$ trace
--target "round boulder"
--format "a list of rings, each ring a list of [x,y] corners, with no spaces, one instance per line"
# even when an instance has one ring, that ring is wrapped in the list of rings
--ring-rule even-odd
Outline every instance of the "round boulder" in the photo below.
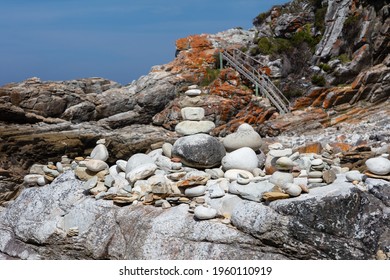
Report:
[[[258,167],[258,159],[256,154],[253,149],[247,147],[243,147],[228,154],[222,159],[222,165],[224,170],[237,169],[247,170],[247,171],[251,172],[256,168]]]
[[[180,158],[182,162],[186,165],[190,167],[199,168],[210,168],[215,167],[220,165],[222,159],[226,153],[224,146],[215,138],[209,135],[205,134],[197,134],[179,138],[174,144],[172,150],[172,156]]]
[[[386,159],[388,158],[380,157],[375,157],[377,158],[372,158],[367,160],[366,163],[367,169],[372,173],[378,175],[386,175],[390,173],[390,160]]]
[[[225,147],[228,152],[236,150],[244,147],[248,147],[251,148],[256,151],[257,150],[261,147],[262,143],[260,135],[256,132],[254,130],[249,124],[244,123],[239,126],[236,132],[229,135],[224,138],[223,143]]]

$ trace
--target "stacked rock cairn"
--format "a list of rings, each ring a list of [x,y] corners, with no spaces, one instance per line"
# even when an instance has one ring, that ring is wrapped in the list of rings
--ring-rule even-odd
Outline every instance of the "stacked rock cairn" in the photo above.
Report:
[[[199,107],[186,107],[181,110],[183,121],[177,125],[176,130],[182,136],[173,144],[163,143],[147,154],[138,153],[133,155],[127,160],[119,159],[111,168],[106,162],[110,156],[104,139],[99,140],[88,158],[78,157],[72,160],[65,155],[60,162],[43,165],[36,164],[31,167],[30,174],[25,176],[24,181],[27,186],[42,186],[51,182],[62,173],[71,169],[79,180],[83,181],[82,186],[86,194],[98,199],[112,200],[116,205],[142,204],[151,205],[165,209],[180,205],[188,205],[188,211],[194,214],[197,220],[220,218],[226,223],[230,223],[230,217],[234,207],[244,199],[262,203],[280,199],[286,199],[306,193],[311,189],[331,184],[337,179],[337,174],[346,173],[344,178],[356,185],[363,184],[368,176],[390,180],[390,161],[387,154],[366,161],[367,172],[363,174],[358,171],[340,167],[338,158],[330,159],[317,154],[293,152],[292,148],[285,148],[279,143],[274,143],[266,147],[258,133],[248,123],[241,124],[235,133],[219,139],[208,134],[214,127],[214,123],[203,120],[205,115],[204,109]],[[186,92],[187,98],[195,98],[202,93],[194,85]],[[261,150],[268,150],[267,155]]]

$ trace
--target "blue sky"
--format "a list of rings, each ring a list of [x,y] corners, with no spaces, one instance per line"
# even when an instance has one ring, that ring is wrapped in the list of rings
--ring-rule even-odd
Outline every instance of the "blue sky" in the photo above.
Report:
[[[174,58],[176,39],[194,34],[214,33],[238,26],[248,29],[252,26],[252,19],[261,12],[265,11],[274,5],[287,2],[287,0],[227,0],[221,1],[199,0],[177,1],[169,0],[27,0],[0,0],[0,85],[12,82],[18,82],[35,75],[43,80],[65,80],[90,77],[104,77],[125,84],[149,72],[151,66],[167,63]]]

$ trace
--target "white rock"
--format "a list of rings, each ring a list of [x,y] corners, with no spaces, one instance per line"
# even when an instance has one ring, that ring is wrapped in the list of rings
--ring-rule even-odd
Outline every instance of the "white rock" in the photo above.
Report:
[[[107,175],[105,176],[104,185],[109,188],[113,187],[115,180],[113,176],[111,175]]]
[[[288,183],[293,183],[293,181],[294,179],[292,174],[290,173],[277,171],[273,173],[269,181],[273,184],[282,188]]]
[[[274,143],[268,146],[269,151],[270,150],[281,150],[283,149],[283,145],[280,143]]]
[[[30,174],[34,174],[45,175],[45,171],[44,173],[43,169],[45,166],[46,165],[38,164],[33,164],[30,168],[29,172]]]
[[[208,121],[183,121],[176,125],[175,130],[178,133],[182,135],[192,135],[202,133],[208,133],[215,128],[215,126],[214,122]]]
[[[243,185],[238,184],[238,182],[232,182],[229,186],[229,193],[233,194],[237,194],[243,198],[253,201],[260,202],[262,199],[263,194],[266,192],[270,192],[274,188],[273,184],[267,181],[262,181],[260,182],[250,182],[249,184]]]
[[[219,198],[224,196],[225,195],[225,191],[221,188],[219,184],[214,184],[208,188],[209,193],[209,197],[212,198]]]
[[[163,153],[162,148],[158,148],[160,149],[156,149],[152,151],[147,154],[149,156],[150,156],[155,162],[157,158],[161,156],[162,156]]]
[[[187,107],[181,109],[181,113],[183,120],[199,121],[203,119],[205,116],[205,110],[201,107]]]
[[[64,168],[62,163],[61,162],[57,162],[56,165],[57,170],[59,173],[63,173],[64,172]]]
[[[189,87],[188,85],[188,89],[198,89],[198,85],[190,85]]]
[[[33,185],[37,184],[39,179],[42,178],[44,178],[44,176],[39,174],[29,174],[25,176],[24,177],[24,182],[28,184],[29,185]]]
[[[130,157],[127,163],[126,168],[126,174],[127,174],[132,170],[137,167],[144,164],[150,163],[154,163],[154,160],[149,156],[145,154],[139,153],[137,153]]]
[[[294,166],[294,163],[290,158],[286,157],[281,157],[276,160],[276,168],[279,170],[283,171],[287,171],[291,170]]]
[[[153,163],[148,163],[141,165],[133,169],[128,173],[126,175],[126,179],[132,184],[138,180],[142,180],[147,178],[154,174],[157,168],[157,165]]]
[[[91,195],[96,195],[102,192],[106,192],[108,190],[106,186],[102,182],[98,182],[98,184],[93,188],[89,190],[89,193],[93,194]]]
[[[256,132],[254,130],[251,125],[244,123],[239,126],[236,132],[229,135],[224,138],[223,143],[227,151],[233,151],[244,147],[248,147],[251,148],[256,151],[261,147],[262,143],[260,135]]]
[[[312,171],[308,173],[308,177],[311,178],[322,178],[323,174],[321,171]]]
[[[89,190],[93,188],[97,185],[98,181],[98,177],[96,176],[93,177],[84,183],[82,187],[85,190]]]
[[[211,177],[211,179],[215,179],[222,178],[224,177],[224,173],[222,169],[218,168],[215,168],[211,169],[205,169],[205,172],[209,174]]]
[[[96,159],[100,160],[105,161],[107,160],[109,156],[108,151],[105,145],[103,144],[98,144],[92,151],[90,155],[90,156],[92,159]]]
[[[282,189],[288,194],[295,197],[295,196],[299,196],[301,194],[302,190],[300,186],[293,183],[287,183]]]
[[[204,195],[206,190],[206,186],[205,185],[201,185],[199,186],[186,188],[184,194],[188,197],[196,197]]]
[[[276,149],[272,150],[269,151],[269,155],[272,155],[270,156],[278,158],[281,157],[288,157],[292,155],[293,153],[292,149],[288,148],[287,149],[277,150]]]
[[[109,170],[109,174],[113,176],[116,175],[118,175],[120,170],[118,166],[116,165],[114,165],[110,167]]]
[[[323,164],[323,160],[318,158],[318,159],[311,160],[311,165],[314,166],[319,166]]]
[[[126,179],[119,175],[114,175],[113,178],[114,178],[114,182],[112,187],[116,188],[117,189],[122,189],[126,186],[130,184],[129,183]]]
[[[197,96],[201,94],[203,92],[199,89],[190,89],[188,90],[184,93],[188,96]]]
[[[250,180],[251,182],[251,177],[246,175],[247,174],[238,173],[237,178],[237,183],[241,185],[244,185],[249,184]]]
[[[39,186],[43,186],[47,184],[48,183],[44,177],[43,175],[42,177],[38,178],[37,183]]]
[[[258,167],[258,159],[256,154],[253,150],[253,149],[246,147],[244,147],[236,150],[226,155],[222,160],[222,166],[224,170],[237,169],[247,170],[247,171],[251,172],[256,168]]]
[[[141,197],[145,195],[146,193],[150,193],[152,190],[151,186],[150,185],[147,180],[139,180],[134,184],[133,191],[134,192],[139,193]]]
[[[254,177],[252,173],[246,170],[238,169],[230,169],[224,173],[224,178],[229,179],[231,181],[237,180],[238,175],[241,174],[246,176],[250,179],[253,179]]]
[[[308,181],[308,183],[323,183],[323,179],[321,178],[309,178]]]
[[[87,169],[93,172],[99,172],[103,170],[107,169],[110,167],[104,161],[96,159],[91,159],[87,161],[86,160],[85,166],[86,164]]]
[[[375,157],[377,158],[372,158],[367,160],[366,163],[366,165],[369,171],[374,174],[379,175],[386,175],[390,173],[390,160],[386,159],[388,158],[380,157]]]
[[[366,177],[365,175],[361,173],[357,170],[353,170],[346,173],[345,174],[347,180],[351,182],[356,181],[364,181]]]
[[[163,155],[169,158],[173,157],[172,156],[172,151],[173,145],[169,143],[164,143],[162,147]]]
[[[236,195],[226,193],[223,197],[219,198],[213,198],[213,199],[207,196],[206,197],[206,203],[212,207],[213,208],[217,210],[218,215],[225,216],[223,217],[230,218],[232,214],[232,213],[236,207],[240,207],[243,201],[243,199]]]
[[[118,160],[117,159],[116,164],[120,171],[121,171],[125,172],[126,170],[127,161],[123,160]]]
[[[194,211],[194,215],[197,219],[202,220],[212,219],[216,217],[217,214],[217,210],[201,205],[202,206],[197,206]]]

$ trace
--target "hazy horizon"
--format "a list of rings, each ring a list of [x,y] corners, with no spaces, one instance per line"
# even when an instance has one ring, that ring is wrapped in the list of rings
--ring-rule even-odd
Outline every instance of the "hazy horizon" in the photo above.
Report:
[[[134,1],[116,0],[107,1],[101,0],[90,1],[62,0],[57,1],[39,0],[34,1],[20,0],[2,0],[0,4],[0,34],[3,39],[0,45],[0,85],[15,82],[19,82],[31,77],[38,77],[42,80],[58,81],[92,77],[100,77],[126,84],[148,73],[152,66],[168,63],[175,57],[175,40],[195,34],[207,33],[211,34],[237,27],[248,29],[252,26],[253,18],[275,5],[288,2],[287,0],[272,0],[268,1],[252,0],[235,1],[227,0],[222,2],[201,0],[195,1],[182,1],[132,0]]]

